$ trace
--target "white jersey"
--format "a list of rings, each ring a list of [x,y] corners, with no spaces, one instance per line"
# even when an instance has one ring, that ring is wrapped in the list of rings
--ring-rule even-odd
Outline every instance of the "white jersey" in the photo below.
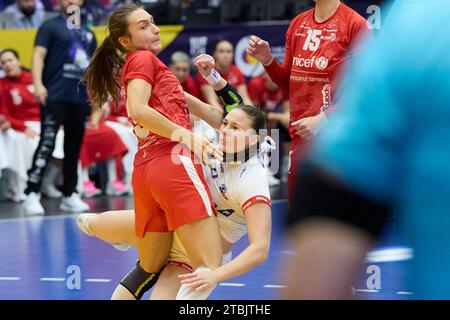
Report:
[[[242,165],[230,164],[213,161],[213,168],[204,167],[205,177],[218,213],[218,217],[219,227],[222,237],[230,243],[235,243],[247,233],[247,228],[245,215],[245,210],[253,204],[257,202],[264,202],[271,206],[268,182],[266,172],[258,156],[254,156]]]
[[[212,142],[217,144],[218,142],[218,131],[213,128],[205,121],[199,119],[195,121],[193,126],[192,127],[192,131],[195,133],[203,134],[205,136],[209,138]]]

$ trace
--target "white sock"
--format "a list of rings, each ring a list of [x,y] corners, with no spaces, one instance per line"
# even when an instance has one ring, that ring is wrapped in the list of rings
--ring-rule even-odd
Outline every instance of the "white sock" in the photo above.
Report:
[[[111,158],[107,160],[107,167],[108,179],[110,183],[114,182],[117,178],[116,164],[116,160],[115,158]]]
[[[206,300],[213,290],[214,290],[215,286],[209,289],[200,291],[197,291],[188,287],[186,286],[188,285],[183,284],[179,290],[177,296],[176,295],[176,300]],[[202,268],[198,268],[193,272],[196,273],[200,271],[207,272],[211,272],[211,269],[200,267]]]

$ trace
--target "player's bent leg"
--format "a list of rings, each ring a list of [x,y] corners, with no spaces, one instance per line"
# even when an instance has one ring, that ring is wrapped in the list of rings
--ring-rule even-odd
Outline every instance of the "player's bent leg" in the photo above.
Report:
[[[220,266],[222,259],[222,253],[219,228],[218,226],[217,217],[211,216],[191,222],[176,229],[176,232],[188,255],[189,260],[194,270],[200,267],[205,267],[214,270]]]
[[[137,240],[135,233],[135,223],[134,210],[119,210],[117,211],[109,211],[93,216],[89,216],[89,229],[94,236],[106,242],[113,244],[124,244],[132,246],[136,246]]]
[[[185,268],[178,266],[168,264],[162,271],[154,288],[150,296],[150,300],[175,300],[176,297],[181,285],[178,275],[186,274],[192,272]]]
[[[222,261],[222,252],[219,229],[216,217],[212,216],[206,218],[200,219],[176,229],[176,232],[188,255],[191,264],[195,270],[194,272],[210,272],[219,267]],[[190,288],[185,284],[183,284],[178,292],[176,299],[179,300],[205,300],[210,294],[214,288],[214,287],[205,290],[197,291]],[[192,233],[196,235],[196,237],[192,237]]]
[[[146,232],[143,237],[137,237],[137,242],[136,246],[138,251],[140,261],[140,265],[145,272],[150,273],[158,273],[164,266],[168,258],[172,242],[172,232]]]

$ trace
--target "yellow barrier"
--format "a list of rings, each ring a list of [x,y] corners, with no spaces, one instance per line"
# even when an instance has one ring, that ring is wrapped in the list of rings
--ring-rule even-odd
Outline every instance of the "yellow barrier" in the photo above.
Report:
[[[20,55],[22,66],[29,68],[31,67],[32,52],[34,43],[35,36],[37,31],[36,29],[29,29],[25,30],[0,30],[0,49],[11,48],[16,50]],[[160,26],[161,32],[161,41],[163,48],[167,47],[177,36],[183,29],[183,26],[177,26]],[[93,31],[99,44],[103,41],[107,34],[106,27],[94,27]]]

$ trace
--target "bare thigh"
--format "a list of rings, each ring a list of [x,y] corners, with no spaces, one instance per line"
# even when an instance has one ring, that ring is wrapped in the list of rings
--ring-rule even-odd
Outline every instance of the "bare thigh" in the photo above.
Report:
[[[202,267],[206,267],[213,270],[220,266],[222,258],[222,254],[221,241],[217,219],[216,217],[207,217],[182,226],[175,230],[188,255],[191,265],[195,269]]]
[[[146,232],[143,238],[137,237],[137,248],[139,256],[141,266],[145,272],[150,273],[155,273],[159,272],[163,268],[166,261],[169,255],[170,250],[172,242],[172,232]]]

